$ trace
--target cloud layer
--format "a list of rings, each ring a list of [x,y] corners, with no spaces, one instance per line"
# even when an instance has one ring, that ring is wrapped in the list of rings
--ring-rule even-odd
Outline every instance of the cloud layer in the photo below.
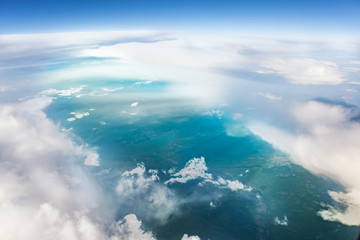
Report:
[[[104,219],[106,214],[97,211],[100,202],[104,200],[98,187],[82,169],[82,161],[96,154],[83,146],[77,145],[63,133],[50,121],[42,111],[52,101],[46,98],[36,99],[16,104],[9,104],[0,106],[0,187],[0,208],[2,213],[0,217],[0,235],[6,239],[102,239],[106,236],[102,231],[101,221],[93,221],[93,213]]]
[[[322,217],[328,220],[337,221],[350,225],[360,225],[360,180],[359,176],[360,162],[360,150],[359,146],[360,126],[359,118],[360,112],[358,108],[343,106],[345,105],[327,103],[316,101],[311,101],[296,106],[293,112],[293,116],[297,125],[296,133],[287,132],[273,127],[262,125],[252,126],[251,129],[256,133],[282,150],[290,154],[296,163],[301,165],[308,169],[314,173],[329,177],[338,181],[346,187],[348,193],[329,192],[330,196],[335,200],[346,205],[347,209],[343,212],[332,207],[319,213]]]
[[[152,233],[143,231],[141,226],[142,222],[131,212],[118,222],[114,221],[115,217],[108,207],[109,199],[105,198],[100,187],[96,183],[85,171],[83,162],[87,165],[98,165],[98,154],[81,145],[77,144],[48,119],[43,111],[52,101],[48,98],[38,98],[15,104],[0,104],[0,111],[0,235],[4,240],[25,239],[33,240],[46,239],[103,240],[107,239],[116,240],[156,240]],[[119,196],[124,200],[132,201],[133,206],[136,202],[146,200],[149,208],[155,210],[148,213],[158,219],[163,218],[176,211],[176,198],[167,186],[158,182],[157,170],[149,170],[147,178],[143,164],[133,170],[124,172],[120,178],[116,190]],[[184,235],[185,239],[200,239],[197,237]],[[120,208],[126,207],[125,203],[121,202]]]

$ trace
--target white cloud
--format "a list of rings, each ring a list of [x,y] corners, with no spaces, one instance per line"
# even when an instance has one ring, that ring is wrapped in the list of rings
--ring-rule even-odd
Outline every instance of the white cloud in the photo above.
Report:
[[[345,89],[346,93],[347,92],[357,93],[357,90],[355,89]]]
[[[223,179],[222,177],[218,177],[217,181],[213,180],[213,175],[207,172],[207,168],[204,157],[199,158],[194,158],[188,161],[183,169],[177,172],[172,171],[170,174],[173,177],[166,181],[165,184],[172,184],[177,182],[181,183],[185,183],[192,180],[200,179],[203,181],[199,183],[200,187],[206,183],[210,183],[215,185],[221,188],[227,188],[233,191],[242,190],[251,191],[253,188],[245,186],[237,180],[232,181]]]
[[[122,110],[122,113],[132,116],[136,115],[138,112],[128,112],[124,110],[123,112]]]
[[[272,59],[267,62],[263,63],[265,67],[272,69],[275,73],[280,75],[287,79],[290,83],[297,84],[324,85],[336,85],[341,83],[345,81],[344,77],[338,68],[337,64],[333,62],[316,60],[307,58],[279,58],[277,59]]]
[[[133,107],[137,107],[139,103],[140,102],[134,102],[129,106]]]
[[[188,234],[184,234],[182,238],[180,239],[183,240],[199,240],[201,239],[197,236],[188,236]]]
[[[277,215],[274,220],[274,223],[278,225],[285,226],[289,225],[288,224],[288,220],[287,216],[283,216],[285,217],[283,219],[279,219],[279,218]]]
[[[88,112],[85,112],[81,113],[76,113],[74,114],[77,119],[80,119],[84,117],[84,116],[88,116],[91,114]]]
[[[71,122],[77,120],[75,119],[80,119],[84,117],[88,116],[91,114],[88,112],[81,112],[83,113],[79,112],[71,112],[70,114],[74,115],[74,117],[68,118],[67,121]]]
[[[156,240],[151,232],[144,232],[141,228],[142,222],[137,219],[136,215],[132,214],[129,214],[122,219],[124,220],[119,221],[116,225],[116,235],[112,236],[109,240]]]
[[[207,182],[211,183],[218,186],[220,188],[227,188],[231,190],[232,191],[244,190],[247,191],[252,191],[252,187],[245,186],[245,185],[237,180],[231,181],[233,180],[226,180],[221,177],[218,177],[217,181],[211,180],[206,180],[202,183],[199,184],[201,185]]]
[[[360,219],[359,221],[360,211],[360,191],[357,189],[351,191],[347,193],[329,191],[329,195],[336,201],[345,205],[347,208],[345,212],[335,208],[335,207],[328,205],[323,205],[324,209],[319,212],[319,215],[326,220],[333,221],[339,221],[345,224],[350,225],[360,225]]]
[[[141,221],[133,214],[128,215],[118,222],[114,222],[113,209],[108,209],[105,198],[97,185],[78,163],[85,158],[85,163],[94,165],[98,165],[98,154],[82,146],[78,145],[48,119],[42,110],[51,103],[51,99],[47,98],[29,100],[16,104],[0,104],[0,230],[0,235],[3,240],[24,239],[32,240],[45,239],[101,240],[109,239],[114,240],[156,240],[151,232],[146,232],[141,229]],[[146,173],[145,167],[141,165],[131,171],[125,172],[119,180],[117,192],[123,200],[140,200],[135,206],[144,205],[144,201],[149,204],[149,214],[158,218],[165,217],[174,212],[175,196],[164,184],[160,184],[156,170],[150,170]]]
[[[293,115],[297,124],[296,134],[280,130],[276,128],[264,125],[250,126],[251,130],[284,151],[290,154],[295,163],[300,164],[314,173],[329,177],[338,181],[346,187],[348,193],[338,193],[330,192],[330,194],[335,200],[339,201],[348,206],[347,210],[341,211],[331,207],[328,211],[321,211],[320,215],[329,220],[336,220],[349,225],[360,225],[360,180],[358,172],[360,168],[360,150],[359,145],[360,127],[360,123],[356,120],[360,113],[359,109],[351,108],[347,108],[340,105],[333,105],[316,101],[311,101],[296,106]]]
[[[104,45],[128,42],[143,42],[160,41],[166,39],[169,33],[157,31],[113,31],[111,32],[77,32],[59,33],[37,34],[23,34],[1,35],[1,40],[0,48],[2,53],[0,59],[2,58],[9,59],[10,57],[15,58],[25,57],[35,55],[51,54],[68,52],[90,47],[95,47],[104,44]]]
[[[170,215],[176,212],[180,201],[172,191],[165,185],[159,181],[159,178],[156,171],[149,170],[147,173],[145,166],[142,164],[132,170],[124,172],[118,181],[116,189],[120,203],[124,205],[130,204],[129,208],[137,208],[133,211],[138,211],[137,215],[139,214],[143,217],[150,219],[156,219],[164,222]],[[139,205],[143,206],[142,209],[137,209]]]
[[[233,191],[242,190],[245,188],[243,184],[237,180],[233,181],[227,180],[227,185],[229,188],[230,189]]]
[[[76,144],[54,124],[50,121],[42,111],[52,101],[48,98],[29,100],[21,103],[0,105],[0,212],[0,236],[4,239],[100,239],[105,239],[106,236],[103,231],[101,219],[106,215],[107,210],[104,206],[99,212],[98,205],[103,199],[98,187],[78,163],[83,159],[89,156],[90,151],[82,146]],[[94,214],[98,216],[97,221],[92,217]]]
[[[99,157],[100,156],[96,153],[91,153],[93,154],[89,154],[85,160],[84,163],[85,165],[96,166],[100,166]]]
[[[222,110],[216,109],[211,109],[203,113],[203,115],[208,116],[214,116],[218,118],[219,119],[221,119],[224,114]]]
[[[174,177],[170,179],[165,182],[165,184],[177,182],[184,183],[188,182],[190,180],[199,179],[197,178],[208,179],[212,179],[212,174],[208,173],[207,172],[207,168],[204,157],[200,157],[202,158],[194,158],[186,163],[185,167],[178,172],[171,175]]]
[[[40,95],[49,96],[53,95],[66,96],[71,96],[77,94],[81,92],[85,86],[86,85],[82,85],[82,86],[76,88],[72,88],[63,90],[51,89],[45,90],[41,92],[40,91]]]
[[[276,96],[270,93],[268,93],[258,92],[258,95],[262,96],[271,100],[277,101],[282,100],[282,97],[280,96]]]

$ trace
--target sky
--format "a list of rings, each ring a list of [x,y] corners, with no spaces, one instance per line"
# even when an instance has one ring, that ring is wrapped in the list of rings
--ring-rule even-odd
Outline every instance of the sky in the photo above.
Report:
[[[357,27],[360,21],[359,13],[360,7],[359,1],[355,0],[284,1],[280,0],[272,1],[261,0],[251,1],[247,0],[237,1],[232,0],[226,1],[163,1],[159,0],[151,1],[137,0],[115,1],[109,0],[100,2],[96,1],[11,1],[1,0],[0,5],[0,18],[1,24],[0,33],[40,33],[51,32],[100,31],[138,29],[174,30],[211,31],[230,31],[252,33],[256,30],[257,34],[263,33],[270,34],[301,34],[330,35],[334,37],[340,33],[344,35],[358,35]]]

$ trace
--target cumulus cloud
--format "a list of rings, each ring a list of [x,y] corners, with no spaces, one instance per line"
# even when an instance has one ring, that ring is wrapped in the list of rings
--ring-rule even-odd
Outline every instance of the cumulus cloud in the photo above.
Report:
[[[0,209],[1,213],[0,218],[0,235],[5,239],[105,239],[103,231],[102,222],[93,219],[94,214],[100,218],[105,216],[106,208],[99,212],[98,208],[99,202],[104,200],[98,186],[94,182],[82,169],[81,160],[92,156],[91,151],[80,145],[76,145],[70,138],[48,119],[42,110],[51,103],[51,99],[47,98],[29,100],[21,103],[0,105]]]
[[[343,193],[329,192],[330,196],[335,200],[346,205],[347,209],[344,211],[339,210],[332,207],[319,213],[325,219],[334,221],[335,220],[350,225],[360,225],[360,180],[358,172],[360,168],[360,150],[359,146],[360,126],[359,117],[360,113],[359,109],[352,107],[347,107],[337,104],[333,104],[316,101],[311,101],[296,106],[293,112],[293,116],[297,125],[296,133],[291,133],[272,127],[264,125],[250,126],[251,130],[276,146],[282,150],[290,154],[295,163],[300,164],[314,173],[329,177],[338,181],[345,186],[347,193]]]
[[[178,172],[173,174],[173,177],[165,182],[166,184],[171,183],[169,184],[176,182],[185,183],[189,181],[190,180],[198,179],[199,178],[211,180],[213,178],[211,173],[207,173],[207,168],[204,157],[200,157],[202,158],[194,158],[186,163],[185,167]]]
[[[151,232],[144,232],[141,227],[142,223],[142,222],[137,219],[136,215],[132,214],[129,214],[126,216],[120,221],[116,224],[116,235],[113,236],[109,239],[114,240],[156,240]]]
[[[177,197],[174,192],[161,182],[155,170],[146,171],[145,165],[141,164],[132,170],[124,172],[118,181],[116,189],[120,203],[124,206],[130,205],[127,208],[136,208],[137,215],[141,216],[148,219],[156,219],[164,222],[170,215],[175,213],[181,201]],[[141,205],[142,209],[137,208]]]
[[[237,180],[231,181],[233,180],[226,180],[219,176],[217,180],[213,180],[213,175],[207,172],[207,168],[204,156],[199,158],[194,158],[190,160],[186,163],[185,167],[177,172],[173,172],[169,174],[173,177],[166,181],[165,180],[165,184],[172,184],[177,182],[180,183],[185,183],[192,180],[200,179],[203,181],[199,183],[200,187],[206,183],[210,183],[215,185],[221,188],[227,188],[233,191],[242,190],[251,191],[252,188],[246,186],[242,183]]]
[[[183,240],[199,240],[201,239],[197,236],[188,236],[188,234],[184,234],[182,238],[180,239]]]
[[[100,156],[96,153],[91,153],[93,154],[89,154],[86,158],[84,162],[85,165],[96,166],[100,166],[99,157]]]

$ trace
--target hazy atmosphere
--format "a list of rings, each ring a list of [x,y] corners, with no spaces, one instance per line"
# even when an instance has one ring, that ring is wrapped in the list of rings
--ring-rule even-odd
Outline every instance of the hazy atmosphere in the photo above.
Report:
[[[360,4],[359,0],[309,1],[170,1],[35,1],[0,0],[0,239],[11,240],[66,239],[77,240],[210,240],[250,239],[358,239],[360,222]]]

